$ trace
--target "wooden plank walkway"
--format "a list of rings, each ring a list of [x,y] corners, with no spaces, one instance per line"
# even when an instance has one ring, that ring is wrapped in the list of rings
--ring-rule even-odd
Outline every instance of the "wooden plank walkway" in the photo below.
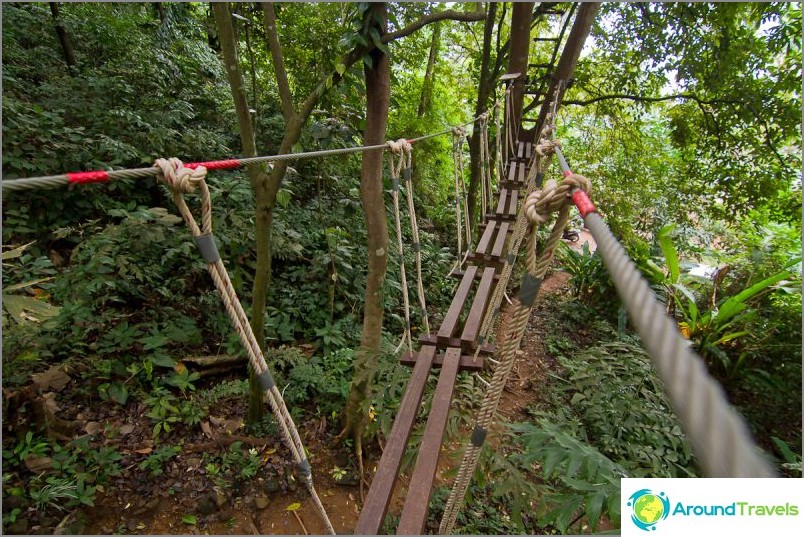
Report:
[[[394,491],[401,461],[412,429],[417,419],[429,373],[434,368],[441,369],[416,462],[397,530],[397,534],[419,534],[423,532],[431,493],[458,372],[462,370],[481,370],[485,363],[483,355],[494,354],[494,345],[481,345],[479,357],[475,358],[481,324],[508,254],[509,241],[518,212],[520,190],[525,187],[526,169],[533,155],[533,144],[520,142],[515,155],[509,160],[504,180],[500,182],[495,212],[485,215],[487,219],[477,246],[467,257],[468,267],[454,275],[461,278],[452,301],[436,333],[420,335],[421,350],[403,353],[401,363],[413,366],[413,371],[354,533],[364,535],[377,534],[381,528]]]

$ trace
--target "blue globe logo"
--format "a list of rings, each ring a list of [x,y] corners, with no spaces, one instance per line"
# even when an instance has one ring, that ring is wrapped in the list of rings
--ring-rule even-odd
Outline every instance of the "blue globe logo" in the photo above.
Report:
[[[632,509],[631,518],[633,523],[639,528],[645,531],[655,530],[655,527],[658,522],[665,519],[669,515],[670,507],[670,502],[664,491],[657,494],[648,489],[641,489],[631,495],[627,504]]]

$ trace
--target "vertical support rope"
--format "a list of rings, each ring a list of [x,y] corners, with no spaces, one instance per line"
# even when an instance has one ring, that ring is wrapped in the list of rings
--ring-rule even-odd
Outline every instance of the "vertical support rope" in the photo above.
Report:
[[[462,134],[463,130],[457,127],[453,129],[453,164],[454,176],[455,198],[456,233],[457,237],[457,255],[459,262],[462,258],[462,254],[463,250],[462,245],[463,236],[461,210],[461,186],[463,182],[462,153],[462,144],[463,138]]]
[[[258,343],[216,248],[212,232],[212,218],[210,193],[205,181],[206,169],[203,165],[194,169],[186,168],[179,159],[158,159],[154,165],[159,168],[158,175],[168,184],[174,201],[196,240],[207,264],[207,268],[223,301],[226,310],[242,344],[246,350],[252,367],[257,375],[264,390],[264,395],[279,423],[280,435],[293,456],[316,508],[327,530],[331,535],[335,532],[313,484],[309,463],[297,429],[280,393],[274,382]],[[183,194],[193,192],[197,186],[200,190],[202,219],[202,228],[199,227],[184,199]]]
[[[403,178],[405,182],[405,187],[409,213],[410,224],[413,241],[414,252],[417,275],[417,289],[425,333],[430,334],[430,328],[423,283],[422,272],[422,265],[421,246],[418,226],[413,195],[412,168],[412,151],[411,144],[404,140],[399,140],[402,147],[402,158],[405,162],[405,166],[403,172]]]
[[[532,225],[526,259],[526,275],[522,283],[519,296],[515,299],[511,318],[504,333],[500,358],[476,419],[470,443],[466,448],[456,479],[446,505],[439,529],[440,534],[451,534],[470,482],[474,474],[482,448],[493,421],[502,392],[509,377],[541,282],[553,258],[554,252],[569,217],[570,201],[566,196],[557,195],[556,181],[548,181],[544,189],[532,192],[523,205],[521,213],[527,215]],[[544,251],[537,260],[535,251],[538,227],[547,221],[549,213],[558,210],[558,217],[547,240]]]
[[[485,220],[488,209],[487,197],[489,188],[486,183],[486,170],[488,162],[487,141],[487,117],[481,116],[479,127],[479,132],[475,133],[474,136],[479,136],[478,144],[479,148],[481,182],[481,219]]]
[[[405,140],[401,140],[396,142],[388,142],[389,150],[389,167],[392,183],[392,196],[394,207],[395,224],[401,284],[404,309],[405,328],[405,332],[403,336],[403,344],[406,340],[408,349],[411,353],[413,352],[410,315],[409,294],[406,275],[400,212],[399,201],[399,183],[400,173],[405,163],[405,155],[401,152],[403,151],[402,144]],[[398,158],[394,159],[397,154]]]

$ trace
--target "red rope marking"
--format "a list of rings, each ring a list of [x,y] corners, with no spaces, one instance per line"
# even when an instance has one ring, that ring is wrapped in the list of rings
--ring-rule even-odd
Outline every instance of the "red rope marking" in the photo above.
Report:
[[[80,172],[66,173],[69,183],[77,183],[82,184],[87,183],[104,182],[108,181],[109,177],[107,171],[100,171]]]
[[[203,162],[189,163],[184,165],[186,168],[195,169],[200,166],[204,166],[207,170],[226,169],[231,169],[239,167],[240,165],[239,161],[234,159],[227,160],[223,160]]]
[[[579,189],[577,189],[572,192],[572,199],[574,203],[578,209],[582,217],[585,218],[589,213],[593,212],[597,212],[596,208],[590,199],[584,191]]]
[[[570,176],[574,173],[570,170],[566,170],[562,172],[562,176],[565,178]]]

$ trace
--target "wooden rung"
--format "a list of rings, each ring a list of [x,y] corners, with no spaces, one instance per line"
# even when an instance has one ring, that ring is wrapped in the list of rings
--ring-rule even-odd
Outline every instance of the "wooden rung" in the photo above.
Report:
[[[486,213],[486,219],[490,221],[494,220],[495,221],[511,222],[515,220],[517,216],[515,213],[514,215],[508,214]]]
[[[507,173],[507,177],[508,181],[512,182],[516,182],[517,178],[517,171],[520,166],[518,162],[514,161],[510,161]]]
[[[434,335],[420,335],[419,342],[423,345],[431,345],[436,346],[440,351],[452,347],[458,347],[462,348],[464,352],[473,353],[477,350],[477,343],[473,341],[465,341],[459,338],[455,337],[447,339],[441,339]],[[485,344],[479,347],[480,354],[493,355],[496,350],[495,345]]]
[[[458,270],[451,273],[450,274],[451,277],[462,279],[465,273],[466,272],[462,270]],[[470,255],[467,260],[471,261],[480,262],[482,263],[483,259],[478,259]],[[480,272],[476,272],[475,279],[478,279],[482,277],[482,274]],[[500,275],[495,273],[494,281],[499,281]]]
[[[501,189],[499,192],[499,199],[496,211],[498,214],[502,214],[506,212],[506,207],[508,198],[509,190],[507,189]]]
[[[458,287],[451,304],[438,331],[438,337],[439,341],[451,338],[456,329],[461,312],[469,295],[478,267],[470,266],[466,270],[462,280]]]
[[[450,409],[460,361],[460,349],[448,349],[433,398],[430,411],[423,435],[417,459],[397,529],[397,535],[423,535],[429,501],[436,474],[437,466]]]
[[[501,222],[494,245],[491,252],[492,257],[498,260],[502,254],[506,239],[510,226],[510,222]]]
[[[479,371],[484,369],[486,359],[483,355],[479,355],[475,358],[474,354],[462,354],[460,359],[459,370]],[[418,361],[419,352],[404,352],[400,360],[400,364],[407,366],[414,366]],[[435,357],[432,363],[432,367],[439,368],[443,366],[445,355],[444,353],[438,353]]]
[[[436,351],[435,346],[426,346],[421,349],[409,381],[390,434],[375,474],[354,532],[357,535],[377,535],[381,529],[394,489],[399,470],[411,431],[419,412],[421,402]]]
[[[497,226],[497,222],[488,222],[485,229],[475,250],[475,254],[484,255],[487,251],[491,243],[492,237],[494,233]]]
[[[461,340],[468,341],[473,341],[477,339],[486,306],[490,297],[493,284],[494,268],[485,268],[469,313],[464,324],[464,328],[461,336]]]
[[[512,190],[509,199],[509,205],[507,209],[507,214],[512,215],[516,215],[518,208],[518,196],[519,194],[518,190]]]

